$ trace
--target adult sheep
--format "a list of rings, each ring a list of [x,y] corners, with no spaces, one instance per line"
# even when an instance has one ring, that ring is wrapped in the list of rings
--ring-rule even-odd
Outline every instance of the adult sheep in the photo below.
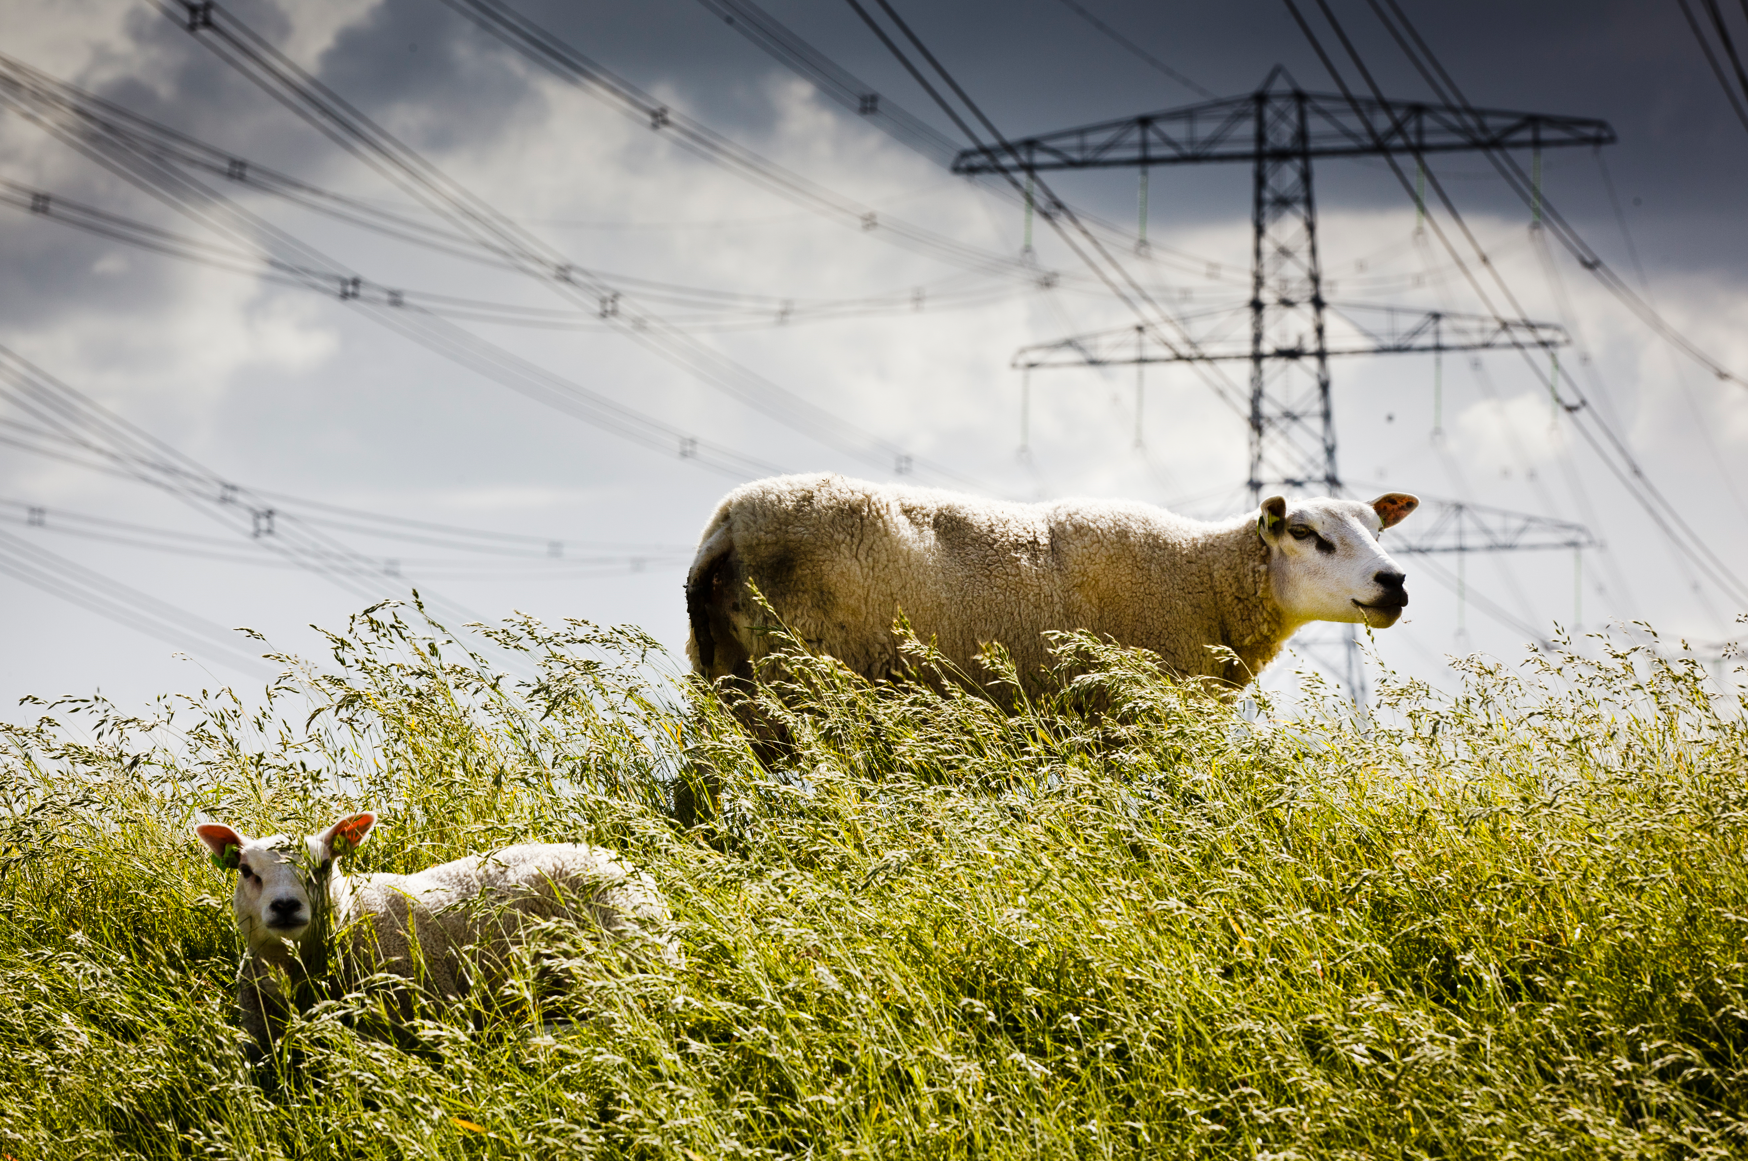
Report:
[[[453,1001],[500,975],[529,922],[554,919],[590,922],[613,941],[639,941],[672,962],[678,953],[666,930],[670,921],[666,903],[646,876],[633,873],[609,850],[581,844],[521,844],[437,865],[413,874],[345,875],[336,864],[365,841],[377,818],[367,811],[341,819],[322,832],[296,841],[287,837],[250,838],[221,823],[202,823],[193,829],[218,866],[238,873],[232,908],[246,948],[237,983],[240,1019],[262,1054],[270,1052],[288,1015],[333,970],[344,966],[389,972],[417,983],[439,1000]],[[305,995],[286,996],[282,983]]]
[[[1194,521],[1141,502],[1069,500],[1040,504],[998,502],[937,490],[883,485],[818,474],[775,477],[742,486],[725,496],[706,527],[686,584],[692,667],[705,678],[749,677],[769,647],[764,614],[748,590],[754,584],[784,624],[808,644],[871,679],[883,678],[900,668],[892,622],[901,609],[918,635],[969,675],[982,644],[999,641],[1010,652],[1028,692],[1038,692],[1046,678],[1049,630],[1085,630],[1155,652],[1169,671],[1180,676],[1218,678],[1236,689],[1261,672],[1297,628],[1316,620],[1391,626],[1408,602],[1403,573],[1382,548],[1378,536],[1418,507],[1416,496],[1389,492],[1368,504],[1337,499],[1267,499],[1258,511],[1217,523]],[[1228,646],[1237,660],[1221,660],[1208,646]]]

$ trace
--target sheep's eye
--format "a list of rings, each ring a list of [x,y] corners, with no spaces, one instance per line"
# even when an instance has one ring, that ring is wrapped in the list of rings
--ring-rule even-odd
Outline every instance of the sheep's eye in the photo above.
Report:
[[[1302,541],[1313,538],[1318,534],[1312,529],[1305,526],[1296,526],[1289,530],[1291,535],[1296,539]]]

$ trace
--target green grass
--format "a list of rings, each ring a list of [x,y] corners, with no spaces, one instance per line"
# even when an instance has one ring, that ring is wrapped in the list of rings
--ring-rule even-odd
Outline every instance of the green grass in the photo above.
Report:
[[[1084,639],[1065,640],[1062,693],[1006,708],[938,681],[873,686],[805,656],[758,696],[788,734],[787,756],[768,771],[725,704],[649,677],[654,645],[635,631],[519,624],[498,636],[539,678],[519,682],[390,607],[358,617],[320,668],[295,666],[258,707],[221,692],[164,700],[145,717],[93,700],[40,705],[37,725],[5,730],[0,772],[0,1152],[9,1157],[931,1157],[1691,1157],[1748,1154],[1748,714],[1709,698],[1698,667],[1610,644],[1512,667],[1472,659],[1456,695],[1389,678],[1370,722],[1313,693],[1291,716],[1264,701],[1253,720],[1201,690],[1160,680],[1140,657]],[[257,833],[309,831],[360,805],[383,812],[354,869],[404,871],[508,841],[582,839],[615,847],[653,874],[672,902],[687,958],[674,970],[607,951],[576,957],[562,1011],[584,1014],[572,1030],[541,1034],[541,1007],[426,1011],[406,1044],[355,1030],[369,991],[314,1008],[289,1034],[300,1061],[271,1095],[247,1069],[229,995],[239,953],[223,877],[188,838],[197,811]],[[672,786],[681,776],[716,787],[717,809],[689,831],[672,821]]]

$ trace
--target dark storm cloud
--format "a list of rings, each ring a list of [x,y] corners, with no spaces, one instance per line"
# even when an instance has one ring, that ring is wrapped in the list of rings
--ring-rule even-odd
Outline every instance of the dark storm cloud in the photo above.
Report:
[[[1489,0],[1457,6],[1413,4],[1409,14],[1476,104],[1603,117],[1617,128],[1621,143],[1605,151],[1629,223],[1652,274],[1708,270],[1736,283],[1748,254],[1740,191],[1748,184],[1748,135],[1733,118],[1677,8],[1667,5],[1562,2],[1527,6]],[[311,67],[346,99],[434,157],[490,141],[542,112],[539,70],[438,0],[386,0],[363,5]],[[1199,97],[1139,61],[1057,0],[921,5],[905,0],[899,8],[1004,131],[1013,136],[1194,102]],[[780,109],[772,100],[772,81],[794,76],[695,0],[649,0],[641,5],[571,0],[518,0],[516,7],[578,49],[647,90],[673,91],[689,113],[757,147],[769,144]],[[335,147],[243,79],[175,21],[141,10],[127,24],[133,43],[94,60],[90,75],[117,77],[99,87],[102,96],[258,161],[322,181],[355,168]],[[1235,95],[1251,89],[1279,62],[1307,89],[1331,89],[1327,75],[1279,0],[1163,5],[1123,0],[1082,0],[1098,16],[1209,90]],[[0,234],[0,258],[16,276],[0,285],[0,303],[17,322],[40,326],[67,309],[119,316],[153,306],[130,271],[93,279],[92,266],[117,248],[37,221]],[[956,132],[845,4],[766,0],[771,13],[879,92],[954,137]],[[1151,192],[1156,232],[1248,218],[1249,182],[1245,166],[1155,171]],[[1594,157],[1584,150],[1547,155],[1548,194],[1606,256],[1628,271],[1623,241]],[[1335,9],[1386,92],[1416,100],[1431,96],[1364,2],[1344,0]],[[1324,211],[1402,207],[1403,191],[1380,162],[1320,164],[1317,195]],[[1526,219],[1527,212],[1474,156],[1438,162],[1464,212]],[[57,192],[187,229],[186,223],[96,169],[56,167]],[[1061,192],[1120,222],[1133,216],[1134,175],[1104,173],[1055,178]],[[287,41],[297,10],[271,0],[237,0],[229,10],[269,40]],[[1303,6],[1333,53],[1337,42],[1309,4]]]
[[[501,134],[539,99],[522,66],[433,0],[391,0],[361,11],[365,18],[342,31],[314,68],[324,82],[425,152],[440,153]],[[246,158],[309,179],[348,184],[342,174],[352,165],[334,145],[225,63],[183,25],[152,11],[134,11],[125,22],[128,44],[99,50],[84,75],[61,77],[117,105]],[[7,228],[0,231],[0,259],[11,276],[0,280],[0,308],[15,326],[46,327],[68,312],[117,319],[162,309],[165,266],[125,247],[7,207]],[[53,141],[42,140],[35,170],[40,185],[56,196],[151,222],[185,235],[207,237],[200,225]],[[286,10],[270,0],[241,0],[226,7],[235,18],[271,42],[285,43],[293,31]],[[195,175],[223,196],[240,192],[215,177]],[[170,264],[170,279],[185,278],[188,268]]]
[[[137,11],[126,21],[127,45],[100,48],[85,75],[59,77],[114,104],[219,144],[251,143],[254,153],[297,138],[277,110],[239,88],[243,84],[225,69],[214,69],[211,56],[178,24],[152,12]],[[122,244],[83,234],[50,218],[26,215],[10,207],[0,210],[0,261],[9,276],[0,280],[0,309],[15,327],[44,328],[69,311],[119,319],[140,311],[154,312],[165,300],[161,272]],[[127,182],[29,127],[20,117],[8,116],[15,143],[35,151],[26,167],[14,169],[4,176],[42,187],[43,192],[190,232],[190,223],[134,189]],[[288,29],[282,13],[268,5],[251,14],[264,34],[280,39]]]
[[[1624,206],[1653,269],[1711,269],[1734,276],[1748,257],[1748,232],[1738,228],[1748,170],[1748,133],[1734,120],[1677,7],[1668,4],[1555,2],[1532,5],[1483,0],[1461,5],[1409,4],[1409,13],[1471,100],[1480,105],[1600,117],[1615,125],[1621,142],[1605,151]],[[900,3],[900,10],[1007,134],[1020,135],[1185,104],[1200,98],[1118,47],[1058,0],[1018,0],[1005,5]],[[415,147],[441,153],[499,135],[538,104],[531,66],[438,0],[385,0],[360,12],[316,64],[323,80],[368,114],[396,127]],[[653,0],[635,5],[597,0],[517,0],[516,9],[643,88],[676,91],[690,113],[758,146],[774,127],[769,79],[792,75],[694,0]],[[131,22],[142,76],[110,84],[104,95],[238,151],[308,174],[333,166],[336,151],[239,78],[171,20],[143,12]],[[1250,91],[1280,62],[1309,90],[1334,86],[1279,0],[1234,0],[1216,5],[1084,0],[1095,14],[1207,89],[1233,95]],[[767,0],[771,13],[875,89],[957,139],[952,127],[845,4]],[[1247,216],[1248,175],[1233,165],[1203,172],[1157,171],[1153,191],[1163,229]],[[1619,248],[1619,232],[1594,158],[1585,150],[1547,155],[1548,195],[1601,246]],[[1393,96],[1429,100],[1431,93],[1363,2],[1347,0],[1334,8],[1384,89]],[[1318,171],[1319,199],[1325,209],[1401,207],[1405,195],[1380,162],[1325,163]],[[1439,161],[1466,212],[1525,213],[1476,156]],[[1066,193],[1120,219],[1133,211],[1132,175],[1058,178]],[[270,39],[286,35],[289,11],[268,0],[239,0],[232,11]],[[1301,5],[1355,87],[1361,82],[1312,3]]]
[[[413,129],[418,134],[414,146],[443,153],[497,136],[519,118],[532,115],[530,105],[538,99],[522,64],[500,49],[496,42],[434,0],[383,0],[361,21],[343,30],[318,64],[321,80],[379,121]]]
[[[686,542],[724,482],[538,409],[326,302],[184,273],[188,268],[71,232],[17,210],[0,210],[0,310],[12,341],[70,383],[110,387],[141,424],[247,481],[358,506],[473,525],[503,519],[528,532]],[[648,128],[600,130],[619,115],[586,99],[549,97],[550,81],[438,0],[224,0],[231,11],[293,52],[343,97],[509,213],[589,218],[590,230],[551,231],[585,258],[676,283],[787,293],[804,278],[846,296],[910,282],[911,272],[853,224],[840,231],[665,146]],[[1696,279],[1658,280],[1672,309],[1713,328],[1739,310],[1746,232],[1739,221],[1748,145],[1674,5],[1402,1],[1476,103],[1609,118],[1622,137],[1607,153],[1641,250],[1656,274],[1724,273],[1716,311],[1695,319]],[[822,120],[780,98],[794,76],[695,0],[505,0],[602,64],[730,137],[883,210],[956,229],[964,242],[1019,249],[1018,204],[955,197],[946,174],[875,144],[851,113]],[[1004,488],[1012,478],[1017,392],[1006,361],[1016,346],[1107,323],[1108,304],[1062,296],[999,310],[710,337],[785,388],[952,455]],[[1004,131],[1016,136],[1193,102],[1196,94],[1149,69],[1056,0],[893,0]],[[110,0],[100,38],[132,7],[128,32],[76,82],[240,155],[368,198],[402,198],[224,64],[181,26],[129,0]],[[1065,375],[1032,397],[1036,456],[1015,493],[1115,492],[1161,500],[1240,478],[1243,434],[1188,383],[1149,375],[1151,434],[1169,478],[1131,448],[1126,395]],[[1354,469],[1420,489],[1574,518],[1564,499],[1518,486],[1559,458],[1551,437],[1519,456],[1504,435],[1553,431],[1544,397],[1513,367],[1497,371],[1505,401],[1488,412],[1476,388],[1447,384],[1451,456],[1519,474],[1476,493],[1445,478],[1425,444],[1431,371],[1421,362],[1391,380],[1346,363],[1340,371],[1343,454]],[[1078,0],[1211,91],[1242,95],[1281,62],[1310,90],[1332,87],[1279,0],[1186,4]],[[617,399],[792,467],[860,471],[608,337],[494,333],[503,342]],[[1648,467],[1700,527],[1716,527],[1717,481],[1694,476],[1698,430],[1672,408],[1664,360],[1636,371],[1649,334],[1634,324],[1596,360],[1626,388],[1616,398],[1645,418]],[[1248,252],[1249,171],[1234,166],[1153,174],[1153,238]],[[760,0],[822,52],[949,136],[952,128],[841,0]],[[523,290],[271,205],[263,213],[372,276],[438,292],[497,297]],[[1656,544],[1624,563],[1658,606],[1623,598],[1618,615],[1680,616],[1687,584],[1655,571],[1662,544],[1623,496],[1601,492],[1599,534],[1621,545]],[[1619,232],[1588,151],[1549,155],[1548,191],[1592,242],[1627,273]],[[51,144],[6,175],[24,181],[32,164],[61,192],[194,233],[192,225]],[[1519,268],[1528,268],[1527,213],[1475,157],[1439,163],[1465,211],[1510,225]],[[1338,162],[1317,170],[1323,212],[1408,209],[1402,193],[1378,162]],[[580,587],[553,597],[553,614],[634,620],[684,637],[677,582],[604,607]],[[1428,96],[1362,0],[1331,0],[1391,95]],[[1134,221],[1136,176],[1115,172],[1061,181],[1062,192],[1120,223]],[[301,590],[248,607],[234,585],[235,622],[301,624],[345,613],[307,611]],[[1741,464],[1741,425],[1706,395],[1691,416],[1718,433],[1717,461]],[[168,566],[155,573],[168,597],[199,602],[206,571]],[[1609,326],[1597,289],[1568,267],[1586,327]],[[1412,248],[1401,216],[1358,223],[1404,251]],[[76,37],[54,32],[44,56],[82,60]],[[528,605],[509,582],[490,591],[491,612]],[[325,48],[320,29],[335,18],[349,22]],[[24,481],[49,475],[14,455]],[[734,218],[779,222],[737,233]],[[30,59],[19,34],[5,50]]]
[[[1568,0],[1536,4],[1485,0],[1457,5],[1410,3],[1405,8],[1447,69],[1476,105],[1607,119],[1620,135],[1605,157],[1650,264],[1738,273],[1748,255],[1748,230],[1741,230],[1742,189],[1748,186],[1748,135],[1733,117],[1676,5]],[[1019,0],[1013,3],[898,4],[899,9],[1007,135],[1022,135],[1190,103],[1200,98],[1128,54],[1057,0]],[[748,99],[751,78],[781,68],[692,0],[663,0],[637,5],[527,0],[518,7],[574,45],[647,88],[664,82],[687,94],[697,115],[732,132],[760,133],[769,103]],[[1086,7],[1165,62],[1218,94],[1251,92],[1278,62],[1309,90],[1333,91],[1328,75],[1280,0],[1232,0],[1219,4],[1086,0]],[[771,0],[764,7],[830,57],[950,136],[955,132],[845,4]],[[1547,155],[1548,196],[1604,244],[1619,246],[1617,227],[1594,158],[1583,150]],[[1248,215],[1246,174],[1240,169],[1223,175],[1155,173],[1155,195],[1186,223]],[[1333,7],[1384,91],[1394,97],[1430,101],[1432,94],[1365,4],[1352,0]],[[1405,195],[1380,163],[1325,164],[1318,178],[1324,207],[1400,207]],[[1462,209],[1520,216],[1525,212],[1478,156],[1440,161]],[[1077,195],[1105,202],[1114,214],[1133,201],[1131,184],[1109,176],[1100,183],[1076,182]],[[1363,84],[1313,4],[1301,3],[1326,47],[1356,90]]]
[[[63,78],[131,111],[173,127],[212,144],[255,158],[272,155],[282,163],[308,164],[323,151],[312,134],[286,116],[283,110],[215,57],[183,24],[148,9],[131,14],[126,26],[133,43],[96,54],[88,74],[116,78],[97,85],[82,77]],[[238,16],[270,42],[283,43],[291,26],[280,6],[263,0],[245,0],[234,8]]]

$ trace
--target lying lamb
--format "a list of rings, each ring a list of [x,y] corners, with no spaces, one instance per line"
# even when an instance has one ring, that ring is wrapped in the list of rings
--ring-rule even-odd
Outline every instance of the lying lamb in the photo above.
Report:
[[[742,486],[725,497],[707,524],[685,587],[691,631],[687,650],[696,671],[706,677],[747,676],[770,646],[763,613],[747,589],[753,582],[783,622],[805,641],[870,679],[884,678],[900,667],[891,624],[902,609],[916,633],[968,674],[983,643],[999,642],[1008,649],[1029,692],[1038,692],[1049,658],[1046,631],[1082,629],[1152,651],[1177,675],[1215,677],[1237,688],[1258,675],[1299,627],[1316,620],[1391,626],[1408,602],[1403,573],[1379,544],[1379,534],[1412,513],[1420,501],[1411,495],[1390,492],[1369,503],[1332,499],[1266,500],[1258,510],[1221,523],[1200,523],[1143,503],[1097,500],[1028,504],[997,502],[942,491],[873,484],[825,474],[770,478]],[[1208,646],[1229,646],[1238,660],[1221,662]]]
[[[334,864],[361,845],[377,819],[373,813],[354,814],[299,842],[282,835],[252,839],[221,823],[202,823],[193,828],[218,867],[239,872],[232,907],[247,948],[238,977],[238,1001],[243,1024],[263,1053],[269,1052],[296,998],[284,995],[281,979],[301,993],[328,970],[332,950],[348,953],[335,958],[417,980],[431,995],[454,1001],[496,973],[529,921],[590,918],[613,941],[641,941],[669,962],[676,959],[666,903],[646,875],[633,873],[609,850],[580,844],[523,844],[453,861],[410,874],[345,875]]]

